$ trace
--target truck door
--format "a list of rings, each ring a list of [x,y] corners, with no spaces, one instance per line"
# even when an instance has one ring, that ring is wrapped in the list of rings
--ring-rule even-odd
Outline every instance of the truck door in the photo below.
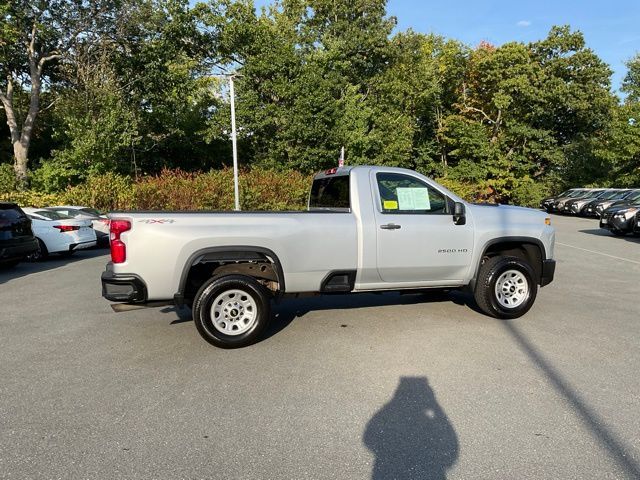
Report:
[[[417,176],[405,173],[377,171],[371,174],[371,181],[374,192],[377,245],[377,269],[383,281],[392,283],[444,281],[461,281],[465,279],[472,258],[473,236],[473,229],[469,222],[463,225],[456,225],[453,220],[452,203],[446,196],[435,187]]]

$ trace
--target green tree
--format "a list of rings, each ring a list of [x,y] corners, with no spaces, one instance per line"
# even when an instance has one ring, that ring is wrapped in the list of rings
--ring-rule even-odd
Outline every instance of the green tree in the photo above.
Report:
[[[640,103],[640,52],[626,63],[628,71],[624,79],[621,90],[627,95],[626,102],[631,103]]]
[[[72,49],[79,42],[89,42],[111,17],[116,2],[108,0],[77,1],[71,2],[60,0],[35,1],[13,0],[0,6],[0,17],[2,21],[0,31],[0,101],[4,109],[13,149],[15,173],[19,184],[24,188],[28,183],[29,150],[36,120],[41,108],[40,102],[44,83],[53,83],[56,79],[56,66]],[[23,91],[28,92],[29,99],[28,106],[22,111],[17,110],[16,97]]]

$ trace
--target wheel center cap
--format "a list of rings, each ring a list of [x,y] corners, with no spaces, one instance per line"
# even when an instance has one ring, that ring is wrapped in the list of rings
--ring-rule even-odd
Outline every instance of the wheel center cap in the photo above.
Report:
[[[238,315],[238,310],[234,308],[235,309],[232,309],[230,313],[232,315],[230,316],[237,317]]]

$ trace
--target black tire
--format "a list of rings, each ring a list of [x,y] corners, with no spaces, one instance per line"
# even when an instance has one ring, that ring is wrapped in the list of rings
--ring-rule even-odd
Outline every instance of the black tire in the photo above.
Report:
[[[270,308],[270,292],[253,278],[242,275],[229,275],[223,277],[213,278],[204,283],[195,296],[192,309],[194,322],[201,336],[208,342],[220,348],[237,348],[247,346],[256,342],[259,338],[271,319]],[[212,318],[212,309],[214,301],[221,295],[234,290],[240,291],[254,302],[257,311],[248,330],[242,333],[230,335],[222,332],[214,324],[214,318]],[[222,319],[218,324],[226,325]]]
[[[41,239],[37,238],[38,244],[38,250],[30,255],[28,257],[29,260],[33,262],[41,261],[47,258],[49,254],[45,244],[44,243]]]
[[[483,263],[480,269],[477,280],[474,295],[477,305],[484,313],[495,318],[508,319],[517,318],[525,314],[532,306],[536,298],[538,285],[535,279],[535,274],[529,263],[517,257],[505,256],[491,257]],[[502,275],[510,270],[514,270],[520,273],[527,283],[528,288],[524,300],[519,305],[512,307],[505,307],[496,294],[496,284]]]

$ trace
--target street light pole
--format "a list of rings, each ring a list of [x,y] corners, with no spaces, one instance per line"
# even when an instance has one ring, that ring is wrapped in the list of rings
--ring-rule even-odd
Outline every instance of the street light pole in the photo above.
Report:
[[[231,119],[232,133],[231,131],[233,159],[234,181],[234,188],[235,208],[236,212],[240,210],[239,190],[238,175],[237,145],[236,119],[235,118],[235,104],[234,81],[233,75],[229,75],[230,95]]]

